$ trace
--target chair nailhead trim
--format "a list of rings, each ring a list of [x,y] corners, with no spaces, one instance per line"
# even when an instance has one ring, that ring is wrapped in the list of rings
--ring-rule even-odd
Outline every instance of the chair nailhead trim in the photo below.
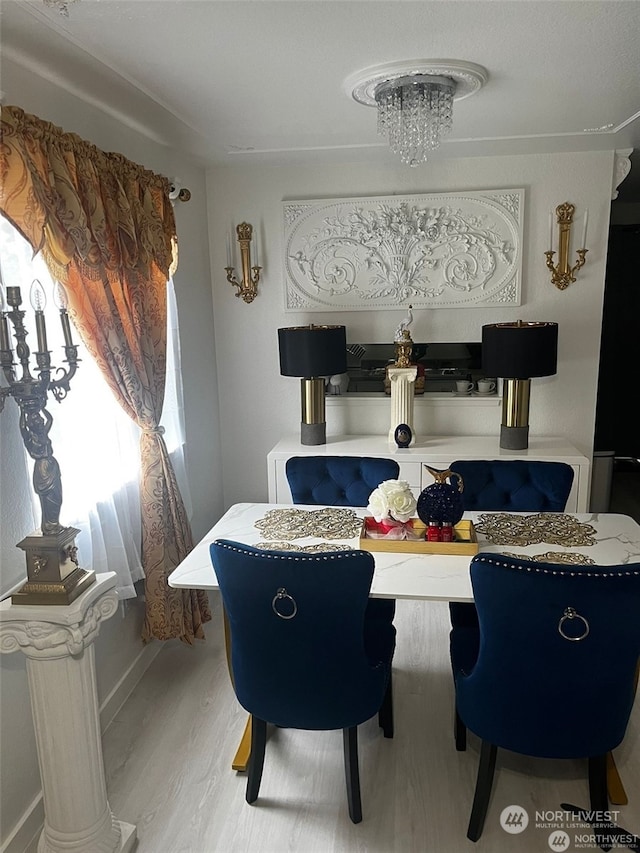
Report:
[[[482,556],[473,558],[474,562],[485,563],[523,571],[564,576],[597,578],[618,577],[631,577],[640,575],[640,569],[624,571],[608,572],[593,572],[589,571],[589,567],[585,565],[585,569],[578,572],[574,571],[564,571],[560,569],[552,569],[529,565],[519,566],[513,563],[509,563],[504,560],[500,560]]]
[[[361,552],[354,550],[347,552],[333,552],[329,554],[301,555],[290,553],[277,553],[260,550],[250,551],[218,542],[218,546],[245,555],[258,556],[265,559],[309,562],[326,561],[341,559],[350,559],[361,557]]]

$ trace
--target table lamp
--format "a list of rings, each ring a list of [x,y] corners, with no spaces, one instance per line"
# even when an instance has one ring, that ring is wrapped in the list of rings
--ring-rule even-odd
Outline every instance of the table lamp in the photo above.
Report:
[[[306,445],[318,445],[326,443],[325,397],[325,377],[347,372],[346,331],[345,326],[310,325],[302,327],[292,327],[278,329],[280,363],[280,374],[301,377],[301,444]]]
[[[504,378],[500,448],[519,450],[528,448],[530,385],[530,378],[555,375],[557,366],[557,352],[558,324],[546,322],[527,322],[519,320],[512,323],[487,324],[482,327],[482,367],[484,375]]]

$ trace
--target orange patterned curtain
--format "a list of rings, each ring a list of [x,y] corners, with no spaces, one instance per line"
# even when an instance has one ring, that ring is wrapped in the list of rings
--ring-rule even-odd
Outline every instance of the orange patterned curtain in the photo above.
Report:
[[[68,292],[70,312],[87,348],[97,360],[105,378],[122,407],[140,427],[142,540],[142,564],[145,572],[146,608],[142,640],[179,638],[187,643],[204,636],[202,624],[212,618],[206,592],[170,589],[166,578],[193,547],[191,530],[159,423],[163,406],[165,381],[167,322],[166,284],[176,265],[176,232],[167,179],[142,168],[116,153],[106,153],[78,137],[13,106],[2,107],[0,158],[0,212],[12,222],[37,252],[41,250],[53,277],[62,282]]]

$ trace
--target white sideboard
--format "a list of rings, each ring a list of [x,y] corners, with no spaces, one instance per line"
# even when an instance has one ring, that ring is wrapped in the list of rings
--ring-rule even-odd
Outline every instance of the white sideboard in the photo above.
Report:
[[[325,445],[309,446],[300,444],[299,437],[282,438],[267,455],[269,503],[292,503],[285,470],[286,460],[293,456],[367,456],[392,458],[398,460],[401,478],[407,480],[415,496],[434,480],[423,465],[446,470],[453,461],[460,459],[525,459],[549,461],[562,461],[572,466],[574,473],[574,481],[566,509],[570,512],[587,512],[590,492],[590,460],[563,438],[551,437],[530,438],[528,449],[517,451],[501,449],[498,436],[435,436],[420,439],[415,445],[402,450],[389,443],[386,437],[370,435],[329,436]]]

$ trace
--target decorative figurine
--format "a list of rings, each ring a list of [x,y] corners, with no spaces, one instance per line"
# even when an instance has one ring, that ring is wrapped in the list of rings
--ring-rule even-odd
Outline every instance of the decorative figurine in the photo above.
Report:
[[[407,332],[410,339],[410,332],[409,327],[413,321],[412,305],[409,305],[407,314],[399,324],[394,334],[394,342],[402,341],[405,337],[405,332]]]
[[[417,504],[417,515],[427,526],[430,521],[447,522],[451,525],[457,524],[462,518],[464,511],[462,496],[463,488],[463,479],[459,474],[450,470],[441,470],[425,465],[425,467],[434,478],[435,482],[425,488],[418,497]],[[457,478],[457,485],[452,484],[449,479],[454,476]]]

